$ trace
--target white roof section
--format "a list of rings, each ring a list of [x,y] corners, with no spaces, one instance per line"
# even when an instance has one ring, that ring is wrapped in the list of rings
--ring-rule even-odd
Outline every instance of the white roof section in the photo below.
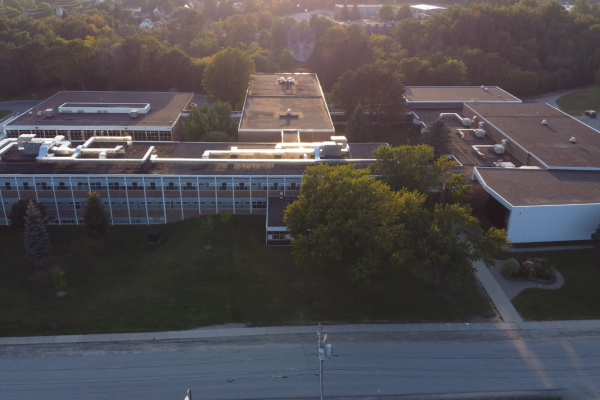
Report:
[[[411,5],[410,8],[422,11],[440,10],[444,10],[447,8],[432,5],[420,4],[416,5]]]

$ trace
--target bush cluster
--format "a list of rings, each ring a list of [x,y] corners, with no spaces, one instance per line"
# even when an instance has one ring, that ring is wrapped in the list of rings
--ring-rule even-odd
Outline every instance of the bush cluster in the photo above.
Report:
[[[502,274],[510,278],[534,278],[544,280],[553,280],[556,272],[553,266],[551,266],[545,258],[521,258],[519,259],[511,258],[506,260],[502,269]]]

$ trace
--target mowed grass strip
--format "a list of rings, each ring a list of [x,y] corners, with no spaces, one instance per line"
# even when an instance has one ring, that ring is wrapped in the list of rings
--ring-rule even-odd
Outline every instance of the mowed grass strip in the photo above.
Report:
[[[527,289],[521,293],[513,300],[513,304],[522,316],[529,320],[559,320],[596,319],[600,318],[600,290],[600,259],[590,250],[575,250],[573,251],[554,251],[526,254],[520,253],[519,256],[540,257],[547,258],[565,278],[565,284],[562,288],[555,290]]]
[[[600,112],[600,86],[595,86],[595,87],[568,94],[561,97],[555,101],[561,110],[571,115],[578,116],[582,116],[586,110],[593,110]]]
[[[491,308],[473,279],[461,293],[450,297],[445,293],[418,280],[406,270],[383,276],[369,284],[353,285],[344,275],[307,273],[295,266],[290,247],[265,247],[264,216],[233,216],[229,228],[219,222],[217,217],[213,250],[206,250],[199,236],[199,219],[160,226],[162,241],[160,245],[147,245],[148,226],[111,226],[105,243],[101,246],[87,238],[82,226],[48,226],[53,248],[52,255],[44,267],[36,268],[24,258],[23,233],[10,227],[0,227],[0,273],[0,336],[156,331],[179,330],[226,323],[242,323],[252,326],[292,324],[391,321],[403,322],[480,320],[492,316]],[[66,271],[67,295],[58,299],[51,283],[51,269],[58,266]]]

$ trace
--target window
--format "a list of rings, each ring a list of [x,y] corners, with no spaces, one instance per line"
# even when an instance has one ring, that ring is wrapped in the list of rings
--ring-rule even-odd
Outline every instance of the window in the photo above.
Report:
[[[282,240],[280,241],[286,240],[290,240],[291,236],[285,231],[271,231],[273,232],[268,232],[267,239],[270,240]]]
[[[177,188],[173,182],[169,182],[167,187],[166,190],[170,190],[173,191],[177,189]]]
[[[227,190],[227,184],[226,182],[222,182],[220,188],[219,186],[219,190]]]
[[[294,182],[293,181],[290,185],[290,189],[293,190],[297,190],[297,184]]]
[[[57,190],[67,190],[66,186],[64,182],[60,182],[59,181]]]
[[[246,184],[244,182],[240,182],[238,185],[238,187],[236,189],[241,191],[248,190],[248,187],[244,185]]]
[[[156,190],[156,183],[154,182],[150,182],[150,190]]]
[[[255,209],[266,209],[267,205],[267,202],[265,201],[253,201],[252,204],[252,208]]]
[[[192,184],[191,182],[186,182],[184,188],[183,186],[183,190],[193,190],[195,189]]]
[[[131,186],[131,190],[139,190],[142,188],[140,187],[139,187],[137,182],[133,182]]]
[[[108,185],[109,189],[112,190],[120,190],[120,183],[118,182],[109,182]]]
[[[9,182],[5,182],[5,190],[12,190],[11,183]]]

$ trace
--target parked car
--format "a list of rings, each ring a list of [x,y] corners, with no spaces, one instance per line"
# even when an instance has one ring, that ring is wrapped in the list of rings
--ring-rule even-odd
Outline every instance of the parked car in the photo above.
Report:
[[[595,118],[597,117],[597,112],[593,110],[586,110],[585,113],[585,115],[590,117]]]

